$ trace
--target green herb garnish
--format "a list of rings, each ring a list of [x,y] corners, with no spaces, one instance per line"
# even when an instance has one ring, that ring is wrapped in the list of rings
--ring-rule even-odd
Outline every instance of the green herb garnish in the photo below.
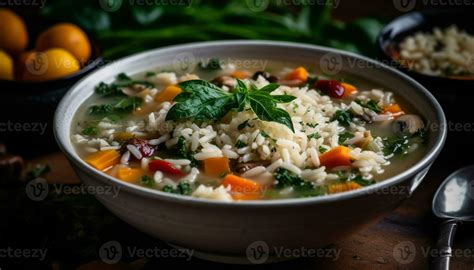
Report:
[[[89,114],[94,115],[104,115],[109,113],[113,111],[113,105],[109,104],[103,104],[99,105],[94,105],[89,108]]]
[[[318,134],[320,133],[314,132],[316,133],[313,133],[309,135],[307,135],[308,140],[311,140],[313,138],[317,140],[318,139],[322,137]]]
[[[100,95],[107,96],[119,95],[123,95],[122,90],[120,90],[124,87],[128,87],[137,84],[150,88],[154,87],[155,86],[151,83],[144,81],[133,80],[125,74],[121,73],[117,75],[116,79],[113,83],[109,84],[102,82],[95,88],[95,92]]]
[[[352,121],[353,117],[351,113],[346,110],[340,110],[336,111],[331,119],[331,121],[338,121],[338,123],[344,126],[349,126]]]
[[[189,119],[205,121],[216,120],[220,119],[232,110],[242,111],[248,105],[261,121],[266,121],[276,122],[286,126],[294,132],[294,130],[290,115],[285,111],[277,107],[277,103],[285,103],[293,100],[297,97],[286,95],[271,95],[269,94],[278,88],[279,84],[270,84],[260,89],[256,89],[253,85],[251,90],[241,81],[237,79],[237,85],[232,93],[227,93],[215,85],[202,80],[191,80],[178,84],[183,92],[174,99],[177,103],[170,109],[165,120],[174,120]]]
[[[318,149],[320,153],[324,153],[325,152],[329,150],[325,147],[321,146],[319,146],[319,149]]]
[[[305,180],[299,176],[293,173],[286,169],[278,168],[275,173],[274,176],[277,181],[276,188],[282,188],[293,187],[296,192],[302,197],[320,196],[326,194],[324,187],[319,186],[315,186],[311,183]]]
[[[167,185],[163,187],[162,191],[165,192],[175,194],[186,195],[190,195],[192,192],[192,188],[190,184],[186,182],[181,182],[175,188],[170,185]]]
[[[247,144],[240,140],[239,140],[235,143],[235,147],[239,149],[247,146]]]
[[[153,178],[147,175],[145,175],[140,178],[140,183],[145,186],[149,187],[153,187],[155,186],[155,182]]]
[[[248,125],[249,120],[246,120],[237,126],[238,130],[241,130],[250,125]]]
[[[193,167],[198,167],[200,163],[199,161],[194,158],[194,153],[189,151],[188,150],[186,144],[186,139],[182,136],[181,135],[178,139],[176,146],[178,154],[179,157],[182,158],[190,160],[191,162],[190,166]]]
[[[383,110],[375,101],[371,99],[365,103],[360,100],[355,100],[356,103],[365,108],[367,108],[377,113],[379,113],[383,112]]]
[[[82,130],[82,134],[85,135],[91,136],[96,135],[97,135],[98,131],[98,128],[95,126],[89,126],[87,127]]]
[[[398,154],[406,154],[409,148],[409,140],[408,136],[405,136],[401,137],[385,138],[383,141],[383,146],[384,144],[383,152],[385,155]]]
[[[350,180],[362,186],[368,186],[376,183],[376,181],[372,179],[366,179],[359,175],[358,174],[355,178],[351,179]]]
[[[338,143],[341,145],[344,145],[345,141],[349,139],[354,137],[355,135],[353,133],[349,132],[345,132],[340,134],[339,135]]]

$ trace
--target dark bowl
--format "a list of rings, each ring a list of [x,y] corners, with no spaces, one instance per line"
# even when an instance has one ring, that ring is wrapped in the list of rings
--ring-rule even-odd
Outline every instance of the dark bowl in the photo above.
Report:
[[[401,65],[395,60],[391,56],[390,52],[397,48],[398,44],[406,37],[420,31],[428,32],[432,31],[433,27],[446,27],[454,24],[460,29],[464,30],[470,34],[474,34],[474,25],[472,9],[451,9],[447,10],[432,10],[412,12],[397,18],[384,27],[377,39],[379,54],[379,60],[402,71],[423,85],[432,92],[442,106],[447,118],[448,128],[448,140],[444,152],[441,156],[447,156],[450,164],[464,165],[463,158],[459,157],[458,153],[464,152],[467,148],[474,149],[474,143],[471,138],[474,131],[474,127],[471,114],[466,112],[466,108],[472,108],[472,100],[474,96],[474,80],[464,80],[445,77],[430,76],[409,70]]]
[[[445,28],[451,25],[455,25],[469,33],[474,35],[474,27],[473,14],[472,10],[460,9],[450,9],[446,10],[432,10],[412,12],[397,18],[383,28],[377,39],[380,59],[384,62],[401,70],[422,84],[436,95],[442,96],[449,96],[455,94],[472,95],[473,91],[474,80],[452,78],[426,75],[413,71],[407,69],[392,58],[391,54],[394,50],[398,50],[398,44],[406,37],[420,31],[425,32],[430,32],[435,27]]]
[[[6,143],[9,152],[20,153],[29,156],[34,156],[48,152],[56,151],[57,149],[53,134],[52,123],[54,112],[60,100],[69,89],[73,85],[82,78],[103,64],[103,60],[101,56],[101,49],[93,35],[86,32],[91,43],[92,50],[90,59],[85,63],[82,64],[81,68],[78,72],[62,78],[54,80],[42,82],[35,82],[0,80],[0,142]],[[26,20],[26,24],[29,32],[30,42],[28,49],[33,49],[33,45],[40,32],[59,22],[55,21],[36,20]]]

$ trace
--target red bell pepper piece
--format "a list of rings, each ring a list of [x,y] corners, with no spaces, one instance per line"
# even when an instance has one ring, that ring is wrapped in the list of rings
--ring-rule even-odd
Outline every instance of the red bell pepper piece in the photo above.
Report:
[[[153,160],[149,162],[149,170],[153,172],[158,171],[162,171],[160,172],[166,173],[171,175],[180,176],[184,175],[184,174],[181,170],[176,168],[169,162],[162,160]]]

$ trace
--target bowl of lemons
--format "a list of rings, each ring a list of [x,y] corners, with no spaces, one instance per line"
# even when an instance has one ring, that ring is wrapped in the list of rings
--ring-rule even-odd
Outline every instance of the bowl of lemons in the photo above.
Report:
[[[19,142],[23,140],[36,142],[35,153],[40,153],[46,150],[56,150],[51,126],[53,114],[60,99],[74,83],[102,64],[101,51],[94,37],[76,25],[65,22],[52,22],[22,17],[10,9],[0,8],[0,124],[1,142],[8,143],[11,149],[31,154],[31,145]]]

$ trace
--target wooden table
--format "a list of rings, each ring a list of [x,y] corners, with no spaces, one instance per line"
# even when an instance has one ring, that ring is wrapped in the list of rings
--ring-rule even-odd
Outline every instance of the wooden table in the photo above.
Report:
[[[333,248],[341,251],[340,256],[336,261],[334,258],[300,259],[272,265],[260,266],[264,268],[279,269],[287,269],[292,266],[301,269],[340,269],[344,270],[353,269],[429,269],[429,259],[425,254],[433,247],[437,234],[437,226],[439,222],[431,213],[431,204],[432,196],[440,182],[458,165],[451,160],[450,165],[440,165],[450,159],[445,152],[437,161],[423,183],[412,197],[391,213],[384,217],[377,223],[340,242],[334,244]],[[471,226],[464,224],[458,231],[454,248],[464,251],[471,255],[453,258],[451,265],[453,269],[474,269],[474,233]],[[30,163],[45,163],[51,166],[53,172],[46,178],[51,182],[58,182],[77,183],[78,180],[62,153],[55,153],[31,161]],[[227,266],[195,259],[188,262],[177,259],[172,260],[152,259],[145,269],[152,269],[156,267],[188,265],[218,268],[222,267],[240,269],[254,268],[258,266]],[[133,269],[141,269],[142,262],[131,263]],[[123,233],[127,234],[135,229],[126,226]],[[414,248],[415,254],[410,257],[407,251],[411,252]]]

